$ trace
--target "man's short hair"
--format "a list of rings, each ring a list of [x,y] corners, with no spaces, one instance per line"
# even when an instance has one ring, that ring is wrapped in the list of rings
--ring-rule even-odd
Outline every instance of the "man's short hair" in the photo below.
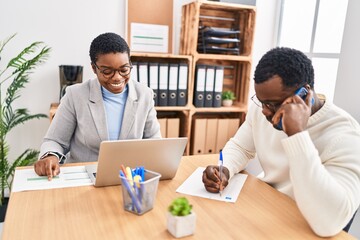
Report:
[[[285,87],[293,87],[295,86],[300,87],[308,83],[312,89],[314,86],[314,71],[311,60],[303,53],[300,51],[295,49],[283,47],[277,47],[269,51],[262,57],[257,66],[254,75],[254,80],[256,84],[264,82],[277,75],[281,78]]]
[[[90,46],[90,50],[89,52],[90,58],[92,63],[96,63],[98,55],[112,53],[127,53],[130,58],[130,50],[128,45],[124,39],[120,36],[118,34],[107,32],[109,33],[104,33],[96,37],[92,42]]]

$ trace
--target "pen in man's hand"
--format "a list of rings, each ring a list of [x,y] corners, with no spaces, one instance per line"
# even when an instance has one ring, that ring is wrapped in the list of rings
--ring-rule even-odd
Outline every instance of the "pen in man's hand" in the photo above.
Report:
[[[220,151],[219,166],[219,172],[220,184],[219,189],[220,187],[219,191],[221,197],[222,194],[222,176],[223,160],[222,151]]]

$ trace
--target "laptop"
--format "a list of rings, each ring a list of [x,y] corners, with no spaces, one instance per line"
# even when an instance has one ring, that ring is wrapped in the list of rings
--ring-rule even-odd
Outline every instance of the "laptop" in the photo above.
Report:
[[[176,174],[179,164],[184,152],[187,141],[187,137],[181,137],[179,138],[145,139],[118,140],[112,141],[104,141],[100,143],[99,155],[97,164],[87,165],[86,168],[90,178],[96,187],[120,185],[121,181],[119,177],[119,172],[121,164],[127,167],[133,168],[143,166],[147,169],[161,174],[160,180],[172,179]]]

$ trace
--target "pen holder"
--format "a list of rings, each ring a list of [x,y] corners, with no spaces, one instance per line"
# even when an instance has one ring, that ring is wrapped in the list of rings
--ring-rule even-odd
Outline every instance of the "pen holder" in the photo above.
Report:
[[[152,171],[146,170],[145,171],[144,181],[137,183],[133,182],[132,180],[128,180],[126,177],[120,176],[122,184],[122,190],[124,210],[134,213],[138,215],[141,215],[153,208],[158,187],[159,180],[161,176],[161,174]]]

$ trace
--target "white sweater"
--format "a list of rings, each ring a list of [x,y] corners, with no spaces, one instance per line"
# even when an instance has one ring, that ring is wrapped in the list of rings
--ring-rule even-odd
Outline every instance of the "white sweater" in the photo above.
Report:
[[[321,236],[331,236],[340,232],[347,224],[360,204],[360,126],[349,114],[331,103],[326,101],[322,108],[309,118],[307,130],[289,137],[284,132],[276,130],[266,119],[259,107],[251,105],[245,121],[234,136],[226,145],[223,150],[224,164],[230,171],[230,176],[244,169],[250,159],[254,158],[256,153],[264,172],[263,180],[278,190],[294,199],[301,212],[315,233]]]

